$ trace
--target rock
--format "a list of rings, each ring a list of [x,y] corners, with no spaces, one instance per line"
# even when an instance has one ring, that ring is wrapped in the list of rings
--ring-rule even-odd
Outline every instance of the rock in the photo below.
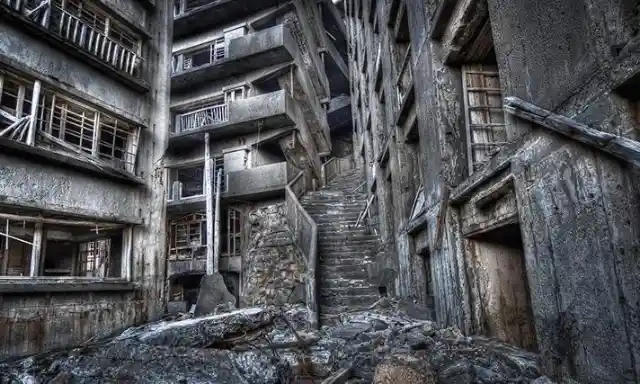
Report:
[[[229,292],[224,282],[223,276],[219,273],[215,273],[212,275],[204,275],[201,280],[198,297],[195,309],[195,316],[200,316],[214,314],[221,308],[223,309],[234,308],[236,300],[234,295]]]
[[[274,321],[275,314],[273,310],[257,308],[249,308],[222,314],[171,322],[160,322],[137,328],[131,328],[118,337],[117,340],[133,339],[140,343],[154,345],[161,345],[175,347],[203,348],[222,345],[229,346],[231,342],[228,338],[235,337],[239,334],[263,329]]]
[[[437,380],[428,362],[409,355],[400,355],[396,354],[388,357],[376,367],[373,384],[394,384],[405,383],[409,384],[413,383],[428,384],[436,384]]]

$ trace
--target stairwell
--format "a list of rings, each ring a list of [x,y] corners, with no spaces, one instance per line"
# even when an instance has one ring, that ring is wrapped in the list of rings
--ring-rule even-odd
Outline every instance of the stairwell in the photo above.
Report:
[[[365,207],[367,197],[366,193],[354,191],[364,182],[362,169],[354,169],[338,175],[324,188],[307,194],[299,200],[318,225],[317,249],[318,253],[318,296],[320,325],[328,325],[336,323],[340,314],[350,310],[366,309],[380,298],[378,287],[370,284],[368,280],[367,265],[373,262],[373,253],[378,245],[377,235],[369,234],[364,226],[355,227],[359,215]]]

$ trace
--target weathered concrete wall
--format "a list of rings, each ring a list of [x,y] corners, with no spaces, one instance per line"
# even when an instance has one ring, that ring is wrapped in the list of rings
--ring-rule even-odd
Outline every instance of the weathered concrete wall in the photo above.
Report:
[[[59,168],[60,166],[38,163],[19,157],[2,154],[0,158],[0,201],[4,204],[21,205],[63,213],[87,215],[106,219],[113,218],[128,219],[132,220],[136,219],[135,211],[141,194],[140,187],[119,184],[94,176],[86,175],[72,169]]]
[[[296,245],[287,223],[285,211],[283,203],[273,202],[266,205],[256,207],[250,212],[248,218],[251,228],[249,243],[243,259],[243,276],[242,303],[247,306],[251,306],[267,304],[303,303],[305,299],[304,277],[306,269],[304,256]]]
[[[537,133],[514,159],[513,170],[515,175],[532,304],[544,370],[555,376],[572,376],[585,383],[638,382],[638,365],[640,330],[637,319],[638,298],[640,275],[637,259],[640,254],[638,209],[640,205],[637,180],[638,172],[602,154],[578,144],[543,133]]]
[[[105,75],[103,71],[96,69],[73,57],[68,56],[64,51],[17,29],[13,26],[3,22],[0,26],[0,57],[7,58],[26,68],[33,70],[57,80],[62,83],[67,84],[88,95],[127,114],[139,117],[145,122],[149,116],[149,105],[145,96]],[[147,66],[151,65],[147,60]]]
[[[140,296],[133,291],[116,293],[102,292],[56,293],[44,295],[3,295],[0,304],[0,358],[30,354],[71,345],[79,345],[96,336],[107,335],[134,323],[142,321],[144,305]]]

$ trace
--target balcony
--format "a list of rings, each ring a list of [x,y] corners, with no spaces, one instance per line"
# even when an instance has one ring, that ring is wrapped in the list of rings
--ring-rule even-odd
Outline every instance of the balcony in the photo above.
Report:
[[[241,198],[245,200],[260,199],[283,195],[285,187],[291,178],[295,176],[296,172],[290,170],[286,162],[276,163],[233,172],[224,173],[221,198]],[[169,192],[167,202],[167,215],[172,216],[206,210],[206,198],[203,185],[195,189],[191,188],[187,193],[186,188],[180,181],[175,181]]]
[[[241,198],[245,200],[260,199],[277,196],[284,195],[284,189],[291,178],[295,177],[295,173],[290,170],[286,162],[281,162],[239,171],[232,172],[227,175],[227,188],[224,197]]]
[[[175,0],[174,15],[174,38],[178,38],[184,36],[208,29],[213,25],[220,25],[243,17],[276,5],[283,1],[275,0],[245,1],[235,0],[213,0],[208,2],[200,0]]]
[[[144,61],[138,52],[141,41],[132,35],[127,34],[126,38],[121,35],[121,42],[104,33],[105,31],[54,4],[44,5],[34,1],[12,0],[0,0],[0,13],[7,13],[12,16],[14,20],[19,22],[21,27],[26,27],[29,31],[64,50],[70,54],[85,60],[91,65],[108,73],[122,80],[128,85],[139,91],[148,91],[148,85],[143,78]],[[114,30],[125,31],[121,28],[116,29],[114,24]]]
[[[230,77],[249,72],[258,69],[274,65],[293,61],[297,54],[297,46],[287,26],[280,25],[261,31],[230,39],[225,42],[212,41],[197,52],[198,57],[205,57],[204,62],[200,62],[194,67],[193,59],[187,63],[180,57],[184,55],[175,55],[171,82],[172,90],[179,90],[208,81]]]
[[[169,136],[169,148],[185,147],[202,143],[207,132],[213,135],[212,139],[247,134],[259,131],[264,132],[271,129],[295,125],[300,112],[293,100],[284,90],[274,92],[238,100],[177,115],[175,119],[174,130]]]
[[[195,258],[186,260],[172,259],[169,260],[167,274],[169,278],[174,278],[179,276],[192,275],[204,275],[206,272],[206,257]],[[219,262],[219,267],[221,272],[232,272],[241,273],[241,256],[235,256],[221,255]]]

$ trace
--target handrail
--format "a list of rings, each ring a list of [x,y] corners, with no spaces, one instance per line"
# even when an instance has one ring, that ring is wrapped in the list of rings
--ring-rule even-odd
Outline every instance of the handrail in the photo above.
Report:
[[[348,156],[340,158],[334,156],[321,165],[322,170],[322,174],[323,180],[325,185],[335,178],[340,173],[354,168],[352,159]],[[348,162],[348,166],[344,166],[346,160]]]
[[[317,267],[318,263],[317,256],[317,224],[300,203],[298,196],[294,192],[293,187],[300,179],[304,177],[304,172],[302,171],[285,187],[286,197],[285,203],[288,223],[294,235],[296,243],[306,256],[307,260],[307,278],[305,282],[306,297],[306,301],[308,313],[308,320],[312,328],[319,329],[319,315],[317,297]],[[300,222],[303,218],[310,230],[310,237],[305,245],[305,237],[304,224]],[[302,193],[306,192],[306,181],[302,191]]]
[[[51,7],[62,14],[59,23],[59,35],[68,40],[85,49],[105,62],[133,76],[137,67],[143,60],[136,53],[89,25],[78,17],[58,7]],[[68,19],[65,28],[65,15]],[[73,32],[72,29],[72,21],[73,19]]]

